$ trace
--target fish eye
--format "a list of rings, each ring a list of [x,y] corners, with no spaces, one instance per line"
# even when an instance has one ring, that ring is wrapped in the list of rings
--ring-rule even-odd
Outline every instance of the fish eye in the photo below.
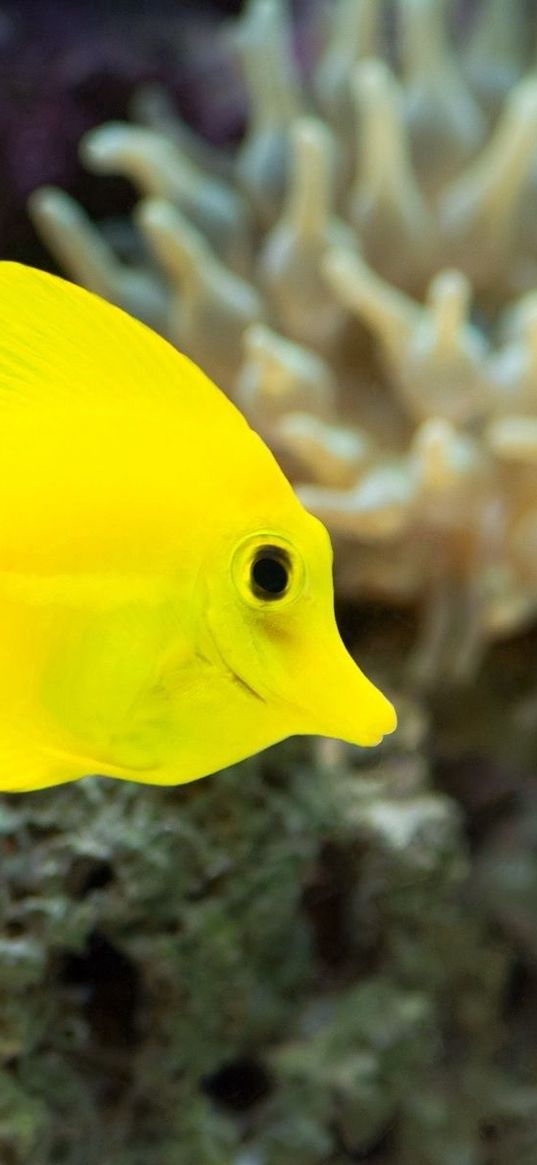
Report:
[[[286,594],[290,581],[292,567],[289,556],[286,551],[276,546],[268,545],[260,548],[255,555],[251,565],[251,585],[253,593],[259,598],[269,601],[277,600]]]
[[[274,611],[286,608],[302,594],[306,579],[305,565],[297,548],[282,535],[266,531],[248,535],[235,549],[231,562],[231,575],[241,599],[250,606],[260,611],[270,608]]]

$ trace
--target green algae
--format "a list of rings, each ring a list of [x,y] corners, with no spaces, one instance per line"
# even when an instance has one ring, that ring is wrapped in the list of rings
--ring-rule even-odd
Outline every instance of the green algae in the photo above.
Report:
[[[466,836],[466,819],[455,801],[433,787],[423,749],[425,720],[403,701],[401,734],[373,756],[355,749],[312,750],[307,742],[292,742],[219,776],[177,789],[153,789],[94,779],[29,796],[4,798],[0,810],[2,938],[0,942],[0,1157],[9,1165],[342,1165],[353,1160],[398,1165],[502,1165],[507,1145],[517,1143],[521,1162],[537,1126],[537,1092],[529,1078],[534,1059],[523,1037],[506,1029],[505,1000],[521,957],[495,922],[492,899]],[[510,1039],[518,1060],[510,1064]]]

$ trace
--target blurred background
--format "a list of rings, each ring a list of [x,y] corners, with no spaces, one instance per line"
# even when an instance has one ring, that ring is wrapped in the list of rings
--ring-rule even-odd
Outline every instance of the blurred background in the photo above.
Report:
[[[223,138],[239,132],[237,82],[228,102],[219,100],[214,90],[214,39],[225,17],[239,10],[240,3],[206,0],[185,3],[161,2],[154,4],[124,0],[113,4],[60,1],[48,12],[38,0],[2,5],[0,25],[0,53],[2,61],[1,137],[4,180],[2,202],[2,243],[4,256],[47,264],[30,228],[24,205],[30,192],[43,183],[58,183],[82,198],[95,216],[125,212],[133,206],[134,196],[126,183],[103,180],[94,182],[78,161],[77,146],[84,131],[106,120],[126,117],[130,100],[137,87],[150,82],[162,82],[182,113],[201,128]]]
[[[19,3],[0,3],[0,256],[63,273],[147,320],[209,372],[267,441],[308,507],[324,519],[334,539],[337,618],[347,645],[399,708],[400,730],[373,753],[327,741],[294,740],[195,785],[154,789],[90,777],[74,786],[0,799],[0,1159],[7,1165],[529,1165],[537,1162],[537,413],[537,14],[533,0],[248,0]]]

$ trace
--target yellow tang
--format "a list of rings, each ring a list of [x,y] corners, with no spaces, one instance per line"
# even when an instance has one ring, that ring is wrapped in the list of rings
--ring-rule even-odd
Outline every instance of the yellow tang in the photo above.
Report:
[[[0,788],[15,791],[42,787],[96,773],[160,784],[186,782],[228,765],[292,734],[321,734],[371,746],[396,727],[393,706],[361,673],[339,639],[334,616],[330,542],[324,527],[302,507],[269,451],[237,410],[194,364],[145,326],[94,295],[59,278],[8,261],[0,264]]]

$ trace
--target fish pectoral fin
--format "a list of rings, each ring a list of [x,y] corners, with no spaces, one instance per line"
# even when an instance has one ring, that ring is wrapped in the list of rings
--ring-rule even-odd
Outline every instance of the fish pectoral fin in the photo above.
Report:
[[[145,780],[144,772],[158,772],[158,766],[152,757],[144,755],[142,764],[139,753],[139,740],[122,741],[120,746],[121,764],[115,757],[109,758],[79,755],[74,752],[48,746],[39,741],[33,741],[0,724],[0,792],[13,793],[32,791],[78,780],[86,776],[97,775],[124,779]]]
[[[69,782],[77,779],[93,771],[81,769],[74,759],[48,750],[38,742],[0,723],[0,792],[25,792]]]

